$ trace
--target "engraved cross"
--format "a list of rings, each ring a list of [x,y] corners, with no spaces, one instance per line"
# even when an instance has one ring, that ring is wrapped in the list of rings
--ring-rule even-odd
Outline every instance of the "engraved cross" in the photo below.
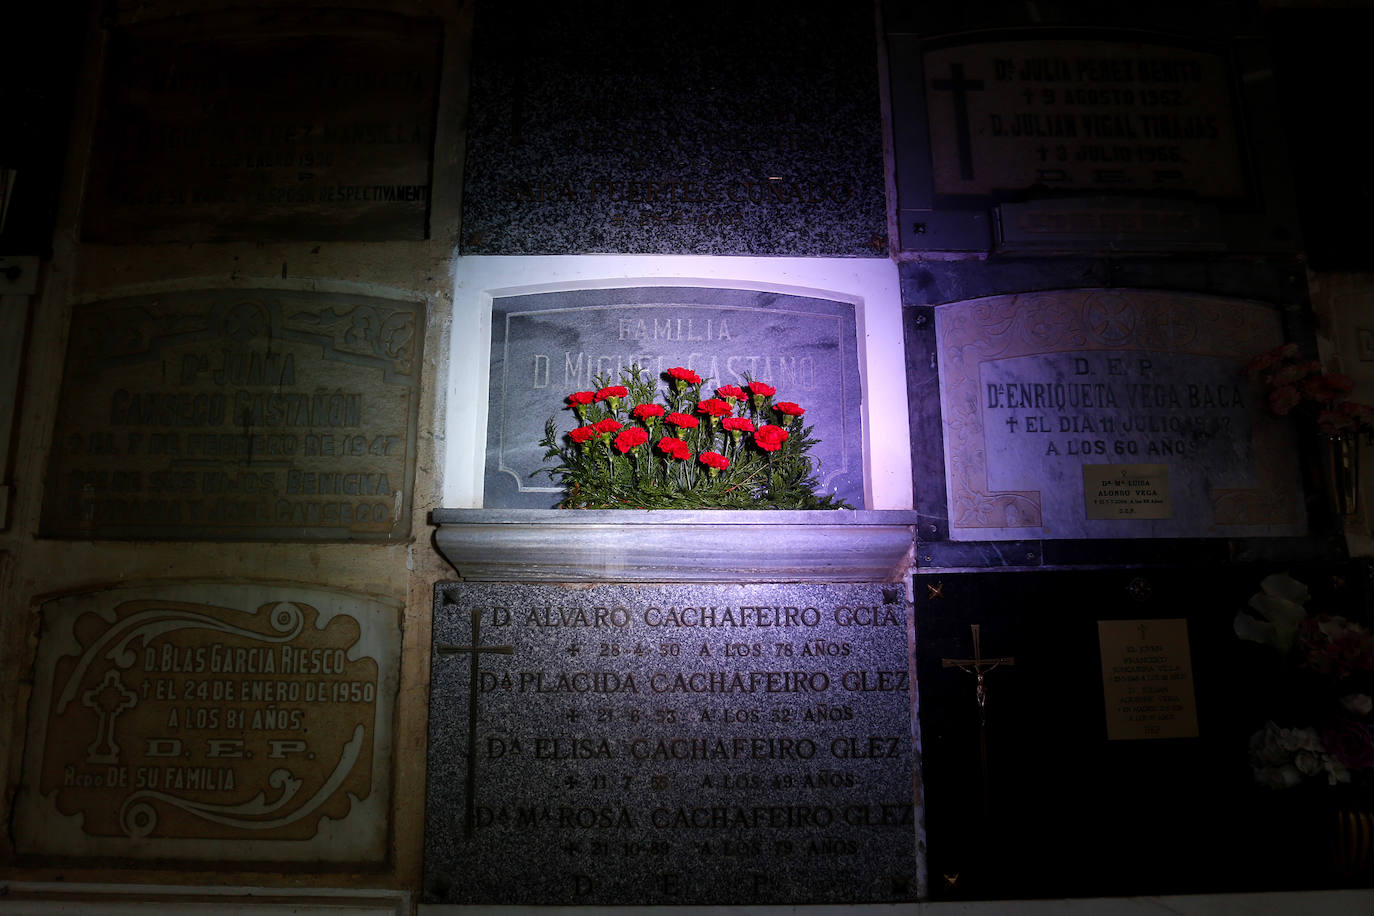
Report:
[[[955,124],[961,179],[970,180],[974,177],[972,150],[972,139],[968,115],[968,90],[984,90],[984,81],[980,79],[965,79],[962,63],[952,62],[949,79],[937,78],[930,83],[933,89],[939,91],[951,91],[955,117]]]
[[[470,654],[469,711],[465,814],[465,836],[472,837],[475,820],[475,804],[478,718],[478,694],[480,687],[480,654],[485,653],[513,655],[514,647],[510,645],[494,646],[482,646],[480,638],[480,609],[475,607],[471,609],[471,645],[436,644],[435,649],[439,654],[448,655],[466,652]]]
[[[99,718],[95,740],[88,746],[86,762],[98,764],[119,764],[120,748],[115,739],[115,721],[123,711],[133,708],[138,702],[138,696],[126,688],[117,670],[111,668],[98,686],[92,688],[83,695],[83,704],[94,710]]]

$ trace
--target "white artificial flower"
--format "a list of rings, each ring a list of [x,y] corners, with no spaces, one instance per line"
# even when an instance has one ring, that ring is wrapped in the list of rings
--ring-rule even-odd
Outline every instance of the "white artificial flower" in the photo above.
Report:
[[[1306,585],[1284,573],[1277,573],[1266,577],[1260,583],[1262,589],[1265,594],[1286,599],[1297,604],[1304,604],[1310,599],[1310,594]]]
[[[1369,695],[1361,693],[1354,693],[1341,698],[1340,702],[1347,711],[1358,716],[1367,716],[1374,708],[1374,700]]]
[[[1302,750],[1297,753],[1294,758],[1294,764],[1299,772],[1306,776],[1313,776],[1324,768],[1323,762],[1318,755],[1310,751]]]
[[[1351,776],[1347,767],[1340,761],[1329,755],[1323,755],[1325,768],[1327,772],[1328,784],[1333,786],[1339,783],[1349,783],[1351,780]]]

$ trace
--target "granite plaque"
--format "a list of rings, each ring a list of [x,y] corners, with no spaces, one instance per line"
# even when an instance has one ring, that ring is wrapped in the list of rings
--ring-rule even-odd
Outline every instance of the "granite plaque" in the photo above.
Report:
[[[197,584],[115,589],[61,598],[45,603],[30,713],[23,785],[16,806],[16,845],[20,854],[161,860],[358,862],[384,859],[388,832],[392,720],[399,665],[398,607],[364,596],[298,586]]]
[[[425,308],[422,303],[337,294],[275,290],[179,291],[76,306],[43,507],[43,534],[57,537],[219,540],[396,540],[408,537]]]
[[[442,25],[435,21],[374,12],[276,9],[260,12],[239,11],[114,30],[83,215],[82,239],[101,243],[273,239],[348,240],[416,240],[426,238]]]
[[[1295,448],[1287,422],[1269,414],[1263,394],[1247,385],[1240,370],[1251,357],[1283,342],[1278,311],[1240,301],[1181,294],[1116,289],[1067,291],[1001,296],[941,306],[936,313],[951,538],[957,539],[1274,536],[1301,535],[1305,525]],[[1124,481],[1120,487],[1101,485],[1113,479]]]
[[[1021,189],[1142,194],[1186,192],[1212,198],[1239,198],[1246,194],[1226,59],[1219,53],[1162,44],[1066,39],[1035,39],[929,48],[924,54],[934,187],[937,194],[986,196]],[[1128,230],[1152,213],[1116,215],[1133,220]]]
[[[575,391],[594,389],[593,378],[604,373],[618,380],[620,373],[637,364],[656,380],[667,369],[683,365],[707,380],[704,392],[725,384],[741,384],[745,375],[776,386],[779,399],[799,403],[818,443],[811,452],[822,492],[833,492],[857,509],[863,506],[861,402],[855,312],[853,303],[758,291],[714,288],[650,287],[621,289],[579,290],[497,298],[493,304],[485,507],[552,508],[561,498],[561,490],[538,470],[548,464],[540,443],[547,419],[555,416],[561,434],[577,425],[565,399]]]
[[[883,256],[887,234],[876,40],[872,7],[814,0],[741,4],[644,4],[613,0],[574,4],[530,0],[518,3],[482,3],[475,16],[473,81],[465,169],[462,254],[672,253],[714,255]]]
[[[908,608],[903,587],[867,585],[591,586],[452,584],[436,588],[423,901],[428,902],[568,905],[849,903],[914,900],[918,892]]]
[[[1198,723],[1186,619],[1156,619],[1152,620],[1102,620],[1098,622],[1106,716],[1108,740],[1182,738],[1198,737]]]

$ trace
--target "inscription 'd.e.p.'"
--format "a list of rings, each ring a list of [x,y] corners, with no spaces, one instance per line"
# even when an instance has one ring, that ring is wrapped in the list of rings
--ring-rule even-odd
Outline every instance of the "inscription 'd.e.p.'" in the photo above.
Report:
[[[917,814],[912,791],[911,687],[907,654],[908,609],[900,590],[875,586],[593,586],[442,585],[436,590],[424,890],[427,902],[594,905],[891,901],[915,899]]]

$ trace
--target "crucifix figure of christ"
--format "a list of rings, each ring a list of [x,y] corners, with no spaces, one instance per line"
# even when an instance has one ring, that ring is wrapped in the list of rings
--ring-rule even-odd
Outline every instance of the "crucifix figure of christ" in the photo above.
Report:
[[[480,686],[480,654],[485,653],[504,655],[513,655],[514,647],[510,645],[492,646],[482,646],[480,638],[480,609],[475,607],[470,610],[471,618],[471,645],[436,644],[435,651],[444,655],[470,652],[469,716],[464,824],[466,836],[470,838],[473,833],[475,818],[478,713],[478,694]]]
[[[941,658],[942,666],[946,668],[958,668],[974,675],[976,682],[975,696],[979,719],[979,742],[984,814],[986,818],[990,813],[990,796],[989,792],[986,709],[987,703],[986,675],[997,667],[1015,665],[1015,657],[983,658],[981,654],[980,624],[971,624],[973,658]]]

